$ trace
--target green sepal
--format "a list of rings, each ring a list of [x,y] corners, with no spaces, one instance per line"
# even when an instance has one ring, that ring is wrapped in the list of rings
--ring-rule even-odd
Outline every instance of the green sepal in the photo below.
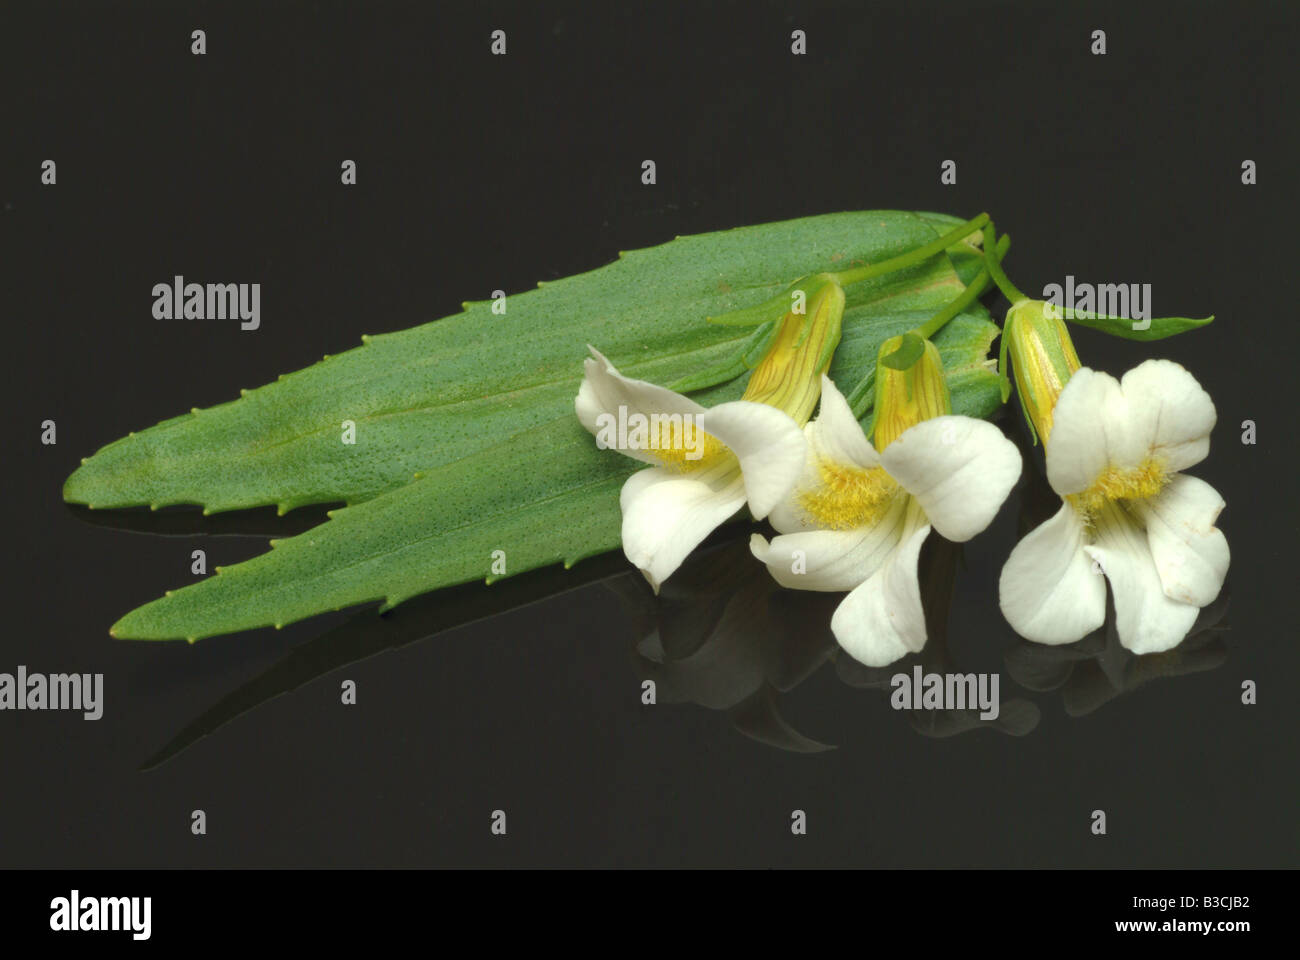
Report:
[[[868,410],[872,407],[874,400],[874,386],[875,372],[873,368],[846,396],[846,401],[849,405],[854,417],[860,421]]]
[[[757,329],[752,337],[748,340],[742,348],[741,355],[742,361],[746,369],[752,369],[757,366],[768,352],[780,329],[780,324],[776,321],[770,321]]]
[[[710,367],[682,378],[668,385],[668,388],[682,394],[709,388],[732,380],[753,368],[767,351],[778,330],[776,321],[768,321],[756,329],[752,335],[742,343],[734,355]]]
[[[1004,405],[1009,399],[1012,389],[1012,383],[1008,373],[1009,337],[1005,322],[1000,337],[998,367],[998,375],[1001,394],[1001,401]]]
[[[914,365],[924,352],[925,348],[925,340],[912,331],[902,335],[902,341],[898,348],[887,356],[881,358],[879,362],[894,370],[905,371]]]
[[[842,339],[842,330],[837,330],[832,336],[828,336],[823,344],[822,349],[816,361],[815,370],[828,371],[834,354]]]
[[[791,303],[791,294],[798,289],[805,278],[800,278],[786,287],[784,291],[769,299],[751,306],[707,317],[705,322],[722,326],[755,326],[782,318],[789,312]]]
[[[1025,424],[1029,434],[1031,442],[1031,446],[1036,446],[1038,442],[1037,432],[1023,393],[1017,390],[1017,396],[1021,406]],[[1006,390],[1009,388],[1009,384],[1002,389]],[[1006,403],[1006,397],[1005,395],[1002,402]]]

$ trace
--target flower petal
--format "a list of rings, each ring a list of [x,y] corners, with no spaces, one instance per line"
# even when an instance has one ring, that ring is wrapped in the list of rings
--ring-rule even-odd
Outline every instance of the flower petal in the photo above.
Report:
[[[1033,530],[1015,547],[1002,571],[999,584],[999,603],[1004,616],[1017,633],[1034,642],[1057,645],[1077,641],[1104,624],[1106,610],[1104,581],[1085,552],[1086,529],[1072,506],[1064,504],[1054,516]]]
[[[1185,637],[1196,619],[1198,608],[1194,605],[1177,601],[1166,596],[1145,534],[1135,519],[1119,506],[1112,504],[1096,515],[1096,544],[1083,549],[1098,562],[1110,583],[1116,611],[1116,629],[1122,646],[1138,655],[1165,651],[1177,646]]]
[[[1218,596],[1229,566],[1230,554],[1225,535],[1213,525],[1225,504],[1215,489],[1203,481],[1187,475],[1176,475],[1158,496],[1136,505],[1146,528],[1148,544],[1165,595],[1174,600],[1200,607],[1208,605]]]
[[[738,468],[732,463],[730,468],[686,475],[664,468],[652,468],[634,473],[624,484],[620,496],[623,514],[622,543],[627,558],[641,570],[656,592],[693,549],[745,504],[744,485]]]
[[[988,527],[1021,473],[1021,459],[1017,448],[995,425],[963,416],[939,416],[910,427],[881,453],[881,462],[887,472],[918,500],[933,528],[950,541],[966,541]]]
[[[800,492],[816,490],[822,483],[820,464],[827,461],[868,470],[879,466],[880,460],[860,424],[853,416],[847,401],[829,378],[823,375],[820,407],[817,417],[804,427],[807,449],[805,464],[793,488],[770,512],[769,519],[773,527],[781,533],[791,533],[821,528],[821,524],[804,509],[799,500]]]
[[[847,595],[832,616],[832,630],[838,642],[854,659],[868,666],[885,666],[912,652],[920,651],[926,643],[926,628],[917,569],[921,547],[931,527],[923,523],[908,534],[875,574]]]
[[[585,375],[575,401],[575,411],[582,425],[591,433],[599,436],[604,426],[602,417],[613,417],[617,423],[620,407],[624,408],[626,417],[637,413],[643,416],[682,414],[701,415],[706,409],[689,398],[656,384],[622,376],[600,352],[589,346],[592,356],[584,362]],[[663,462],[649,450],[613,447],[623,454],[643,462],[658,464]]]
[[[900,496],[874,527],[844,531],[832,530],[811,530],[777,536],[770,542],[756,533],[751,539],[751,550],[758,559],[765,564],[776,581],[787,588],[819,591],[846,591],[854,589],[876,572],[899,543],[904,530],[904,519],[907,513],[906,497]]]
[[[1148,450],[1160,458],[1168,472],[1181,471],[1203,460],[1208,453],[1211,433],[1217,418],[1215,406],[1209,395],[1186,369],[1171,360],[1150,359],[1138,365],[1123,376],[1120,386],[1129,407],[1129,414],[1142,431]]]
[[[1217,413],[1209,396],[1182,366],[1167,360],[1148,360],[1127,372],[1121,382],[1106,374],[1081,367],[1065,386],[1053,412],[1053,427],[1045,444],[1048,478],[1054,490],[1062,496],[1085,491],[1106,468],[1132,469],[1154,456],[1167,473],[1181,471],[1205,458]]]
[[[790,492],[805,466],[806,444],[803,431],[785,411],[764,404],[742,401],[722,403],[705,411],[698,422],[701,428],[727,446],[739,461],[746,499],[755,518],[762,519]]]
[[[1077,370],[1066,384],[1053,410],[1051,431],[1045,443],[1047,478],[1054,491],[1061,496],[1082,492],[1090,487],[1098,476],[1111,466],[1137,466],[1148,452],[1145,433],[1129,415],[1128,406],[1117,380],[1108,374],[1085,368]]]
[[[851,464],[867,470],[880,465],[879,456],[867,438],[864,429],[852,413],[848,402],[829,377],[823,374],[819,414],[805,429],[811,455],[839,463]]]

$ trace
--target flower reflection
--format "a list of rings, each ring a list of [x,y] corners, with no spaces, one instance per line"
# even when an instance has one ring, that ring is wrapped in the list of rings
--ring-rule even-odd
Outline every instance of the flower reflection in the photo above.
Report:
[[[736,730],[767,745],[794,752],[821,752],[831,747],[796,731],[782,716],[778,707],[780,695],[798,686],[838,650],[828,622],[839,597],[791,591],[779,587],[752,558],[746,540],[741,539],[693,555],[664,587],[656,601],[636,581],[612,581],[606,585],[640,607],[646,615],[642,633],[634,642],[634,664],[643,680],[654,680],[658,703],[690,703],[726,713]]]
[[[490,586],[468,584],[411,601],[382,616],[363,609],[326,632],[287,651],[281,659],[224,696],[174,735],[144,766],[159,766],[226,724],[277,697],[365,659],[436,637],[468,623],[489,620],[568,591],[581,604],[583,591],[606,589],[620,596],[636,672],[656,682],[657,702],[694,704],[725,713],[733,726],[750,738],[782,750],[808,753],[826,750],[828,745],[797,730],[781,714],[788,694],[830,661],[838,678],[850,687],[877,688],[888,698],[891,676],[921,666],[926,673],[958,673],[948,650],[948,620],[962,547],[937,537],[928,538],[918,568],[928,640],[923,650],[885,668],[867,668],[841,652],[828,626],[840,594],[788,590],[777,584],[751,555],[744,525],[721,533],[715,544],[695,553],[656,597],[641,575],[616,553],[592,559],[567,571],[556,568],[534,571]],[[1113,633],[1113,613],[1104,628],[1074,644],[1052,647],[1018,641],[1005,660],[1008,679],[1031,691],[1060,690],[1070,715],[1085,715],[1119,694],[1134,691],[1151,679],[1214,669],[1226,659],[1219,625],[1227,606],[1227,588],[1217,601],[1204,609],[1186,641],[1166,653],[1136,656],[1121,648]],[[910,724],[922,735],[942,737],[985,727],[1014,735],[1026,734],[1039,724],[1039,708],[1025,699],[1006,697],[997,718],[981,721],[978,710],[907,711]],[[1032,529],[1060,505],[1030,457],[1025,457],[1027,481],[1020,490],[1020,530]],[[176,683],[183,663],[177,660],[160,682]]]
[[[779,712],[780,697],[808,678],[824,663],[832,660],[837,677],[851,687],[878,688],[888,697],[891,677],[920,663],[925,672],[960,673],[947,650],[947,626],[961,547],[935,536],[922,549],[918,569],[925,620],[930,639],[923,650],[886,667],[867,667],[840,651],[827,624],[840,595],[783,589],[744,556],[743,543],[728,544],[692,557],[657,600],[637,582],[613,581],[607,584],[644,611],[643,635],[635,644],[635,663],[643,678],[656,681],[657,702],[690,703],[727,713],[735,729],[768,745],[795,752],[816,752],[828,748],[791,727]],[[1017,736],[1033,731],[1041,716],[1036,705],[1019,697],[1002,701],[998,717],[981,720],[979,708],[905,711],[913,728],[924,736],[945,737],[984,727]]]
[[[887,698],[891,692],[891,678],[898,673],[910,673],[918,664],[924,673],[948,674],[966,672],[956,665],[948,649],[948,623],[961,547],[941,538],[931,538],[922,552],[920,560],[920,575],[928,641],[922,650],[886,667],[868,667],[848,657],[838,658],[835,669],[842,681],[853,687],[880,690]],[[1040,710],[1035,704],[1022,698],[1010,698],[1001,702],[998,716],[986,719],[980,717],[980,708],[905,711],[913,728],[924,736],[942,738],[984,728],[1020,737],[1033,730],[1040,721]]]
[[[1029,690],[1043,692],[1059,690],[1066,713],[1074,717],[1086,716],[1117,697],[1134,692],[1152,680],[1215,670],[1227,660],[1228,652],[1224,637],[1227,627],[1223,622],[1229,602],[1226,590],[1214,602],[1202,609],[1187,638],[1179,645],[1165,652],[1143,655],[1134,654],[1122,646],[1112,615],[1104,627],[1075,643],[1062,646],[1048,646],[1021,641],[1006,654],[1007,671],[1017,683]]]

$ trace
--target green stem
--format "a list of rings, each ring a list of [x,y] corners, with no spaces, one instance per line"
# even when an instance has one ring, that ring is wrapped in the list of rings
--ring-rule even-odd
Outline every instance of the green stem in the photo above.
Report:
[[[943,252],[969,235],[989,223],[989,215],[983,213],[926,245],[894,258],[882,262],[831,274],[843,287],[879,276],[898,271],[925,261],[931,257]]]
[[[953,318],[962,312],[988,288],[991,279],[987,264],[961,294],[924,324],[911,331],[928,340]],[[846,399],[855,418],[860,419],[873,404],[874,369],[849,392]],[[1005,257],[1010,245],[1010,237],[1004,235],[996,241],[994,252],[995,261],[999,262]]]
[[[990,222],[983,227],[983,241],[986,266],[992,278],[1006,298],[1014,305],[1029,298],[1017,288],[1011,282],[1003,270],[995,253],[996,249],[994,224]]]
[[[987,264],[961,294],[924,324],[915,329],[914,333],[928,340],[953,318],[962,312],[986,290],[991,279]],[[1010,246],[1010,237],[1004,234],[996,243],[994,258],[999,265]]]

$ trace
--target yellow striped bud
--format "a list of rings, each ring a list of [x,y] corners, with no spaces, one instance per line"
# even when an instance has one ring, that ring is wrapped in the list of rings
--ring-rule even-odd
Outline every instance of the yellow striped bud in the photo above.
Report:
[[[878,451],[882,451],[907,429],[922,421],[951,413],[951,402],[939,353],[934,344],[913,334],[889,338],[882,344],[878,353],[875,377],[873,444]],[[906,337],[923,344],[921,355],[906,369],[895,369],[882,361],[903,347]]]
[[[806,292],[806,306],[801,313],[793,309],[782,318],[768,352],[752,371],[743,399],[767,404],[783,410],[801,425],[808,422],[819,398],[822,376],[827,370],[840,339],[845,302],[845,291],[833,278],[823,275],[810,279],[809,284],[818,284],[814,289]]]
[[[1017,389],[1026,417],[1045,443],[1052,427],[1053,408],[1066,382],[1081,365],[1059,309],[1050,303],[1033,300],[1022,300],[1009,309],[1003,328]]]

